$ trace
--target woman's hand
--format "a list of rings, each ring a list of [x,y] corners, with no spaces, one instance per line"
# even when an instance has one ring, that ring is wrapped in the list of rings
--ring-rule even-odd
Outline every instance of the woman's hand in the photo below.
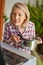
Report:
[[[11,40],[16,43],[20,42],[21,40],[20,41],[20,36],[14,35],[15,36],[11,36]]]
[[[42,44],[42,40],[41,37],[37,37],[38,43],[38,44]]]

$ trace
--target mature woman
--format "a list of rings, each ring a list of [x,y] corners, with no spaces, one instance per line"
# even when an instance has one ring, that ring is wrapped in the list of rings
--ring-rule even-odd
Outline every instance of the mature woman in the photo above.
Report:
[[[32,40],[33,38],[36,37],[36,34],[35,34],[35,24],[29,20],[30,19],[30,14],[28,8],[27,8],[26,4],[23,3],[15,3],[13,6],[11,11],[11,14],[10,14],[10,21],[8,23],[6,23],[6,25],[5,25],[4,38],[3,39],[4,39],[4,42],[9,43],[10,44],[11,42],[13,42],[12,45],[14,44],[16,46],[17,45],[17,46],[20,46],[20,43],[17,42],[20,42],[21,40],[20,40],[20,36],[18,34],[20,34],[21,32],[22,36],[24,39]],[[39,40],[37,41],[42,42],[41,38],[38,37]],[[17,44],[16,44],[17,43]]]

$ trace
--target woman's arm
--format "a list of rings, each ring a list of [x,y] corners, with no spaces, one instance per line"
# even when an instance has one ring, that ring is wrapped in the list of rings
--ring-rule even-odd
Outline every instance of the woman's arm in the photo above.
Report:
[[[42,40],[41,37],[36,37],[38,41],[38,44],[42,44]]]
[[[35,24],[32,22],[31,21],[28,27],[28,29],[29,33],[28,31],[29,36],[29,40],[31,40],[36,37],[35,30]]]
[[[10,37],[9,28],[6,23],[5,25],[3,37],[3,41],[7,43],[11,42]]]
[[[15,33],[15,29],[12,29],[12,27],[10,28],[11,27],[6,24],[5,27],[3,39],[4,42],[8,43],[15,42],[13,43],[20,42],[20,36],[17,36]],[[13,30],[14,30],[14,31],[13,32]]]

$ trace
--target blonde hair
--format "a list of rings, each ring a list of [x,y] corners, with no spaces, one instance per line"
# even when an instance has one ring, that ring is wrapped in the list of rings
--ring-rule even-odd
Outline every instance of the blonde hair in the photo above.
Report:
[[[11,18],[12,13],[15,7],[19,8],[24,11],[25,15],[26,13],[26,18],[25,22],[23,22],[22,26],[24,26],[24,24],[29,21],[30,18],[30,14],[27,6],[25,3],[15,3],[12,8],[11,14],[10,17]]]

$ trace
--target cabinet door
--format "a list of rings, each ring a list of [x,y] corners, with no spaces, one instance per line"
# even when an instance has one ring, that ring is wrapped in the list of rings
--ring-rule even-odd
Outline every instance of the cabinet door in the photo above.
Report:
[[[0,0],[0,40],[1,42],[2,38],[3,26],[4,19],[3,18],[4,12],[5,0]]]

